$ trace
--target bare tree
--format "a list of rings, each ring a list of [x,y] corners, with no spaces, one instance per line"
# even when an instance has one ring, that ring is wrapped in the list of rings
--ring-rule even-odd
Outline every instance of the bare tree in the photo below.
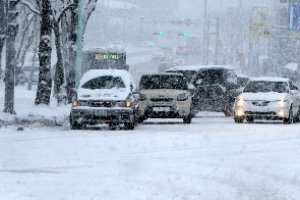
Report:
[[[52,47],[51,40],[52,42],[51,31],[52,31],[51,26],[51,19],[52,15],[51,8],[51,4],[50,0],[42,0],[41,5],[41,22],[40,41],[38,54],[40,62],[39,80],[35,102],[36,105],[42,104],[49,105],[50,103],[50,98],[52,85],[50,69],[51,69],[51,57]],[[40,0],[37,0],[37,4],[38,2]]]

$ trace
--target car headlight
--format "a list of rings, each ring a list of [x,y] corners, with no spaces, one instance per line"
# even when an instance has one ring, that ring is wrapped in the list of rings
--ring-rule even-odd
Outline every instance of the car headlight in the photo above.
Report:
[[[288,106],[287,103],[288,103],[287,100],[279,100],[276,102],[280,105],[279,106],[283,107],[287,107]]]
[[[143,101],[147,99],[146,95],[140,93],[139,96],[138,100],[139,99],[141,101]]]
[[[186,101],[188,98],[188,94],[186,93],[182,93],[184,94],[180,94],[177,96],[177,100],[180,101]]]
[[[130,107],[131,106],[131,102],[130,101],[126,101],[126,107]]]
[[[87,101],[74,100],[72,104],[73,107],[80,106],[87,106],[88,105]]]

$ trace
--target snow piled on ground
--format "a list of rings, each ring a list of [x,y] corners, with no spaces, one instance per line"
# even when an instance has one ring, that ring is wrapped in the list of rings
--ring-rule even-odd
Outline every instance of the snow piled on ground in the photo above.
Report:
[[[68,123],[68,116],[71,108],[71,104],[58,106],[57,105],[55,97],[51,97],[51,102],[49,106],[45,105],[34,105],[35,98],[36,92],[36,85],[32,86],[32,90],[28,90],[26,85],[22,86],[22,85],[15,87],[14,100],[14,110],[16,113],[16,115],[11,114],[2,112],[4,110],[5,94],[5,86],[4,82],[0,79],[0,110],[1,108],[0,117],[0,126],[17,125],[23,126],[26,125],[31,125],[36,124],[36,126],[56,126],[55,121],[56,119],[57,124]]]

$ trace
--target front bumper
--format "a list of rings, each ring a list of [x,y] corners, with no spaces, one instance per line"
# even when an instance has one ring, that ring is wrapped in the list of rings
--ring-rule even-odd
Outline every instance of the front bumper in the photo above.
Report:
[[[281,120],[285,119],[289,117],[289,107],[258,107],[260,106],[247,107],[237,106],[236,108],[235,106],[234,113],[235,117],[242,118],[250,117],[254,119],[264,119],[277,120]]]
[[[71,123],[87,124],[92,125],[98,124],[102,124],[119,123],[132,122],[133,120],[132,115],[133,117],[133,109],[131,108],[116,108],[112,109],[102,108],[76,108],[76,107],[71,109],[70,118]]]
[[[181,101],[183,102],[179,102],[176,104],[165,104],[167,103],[162,104],[156,103],[158,104],[152,103],[145,103],[141,102],[139,103],[140,109],[140,116],[143,116],[147,118],[182,118],[187,116],[190,115],[191,109],[191,105],[186,103],[185,101]]]

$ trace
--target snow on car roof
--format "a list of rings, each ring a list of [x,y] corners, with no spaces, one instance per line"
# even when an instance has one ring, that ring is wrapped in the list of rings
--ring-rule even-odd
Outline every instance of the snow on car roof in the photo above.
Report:
[[[143,76],[147,76],[158,75],[166,75],[171,76],[169,75],[176,76],[184,76],[182,74],[176,73],[161,72],[159,73],[160,72],[156,73],[153,73],[149,74],[151,73],[147,74],[143,74]]]
[[[188,70],[192,71],[196,71],[200,69],[211,69],[215,68],[217,69],[221,68],[228,69],[233,69],[232,67],[225,65],[190,65],[188,66],[179,66],[168,69],[167,71],[173,71],[182,70],[186,71]]]
[[[131,82],[133,85],[134,90],[136,87],[131,75],[128,71],[115,69],[93,69],[84,73],[80,81],[79,87],[80,87],[89,80],[93,79],[94,78],[104,76],[108,76],[121,77],[127,87],[129,87]]]
[[[249,82],[250,81],[260,81],[275,82],[288,82],[289,80],[290,79],[279,77],[260,77],[256,78],[250,78]]]

